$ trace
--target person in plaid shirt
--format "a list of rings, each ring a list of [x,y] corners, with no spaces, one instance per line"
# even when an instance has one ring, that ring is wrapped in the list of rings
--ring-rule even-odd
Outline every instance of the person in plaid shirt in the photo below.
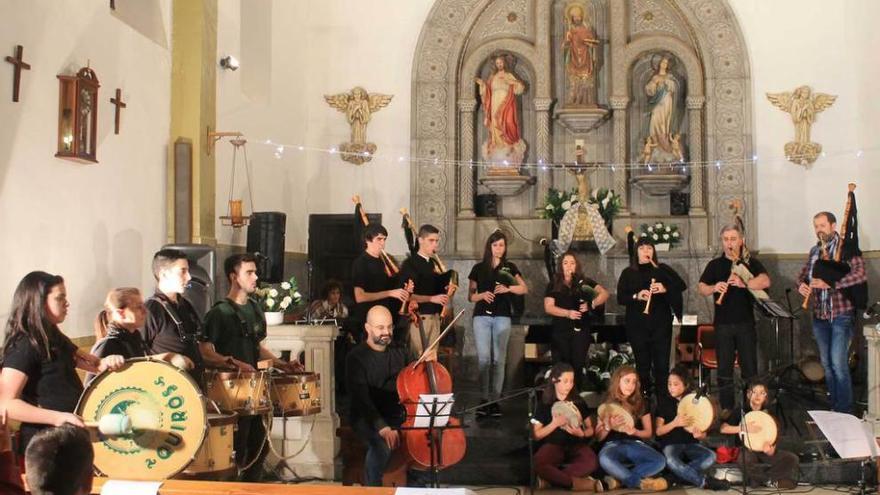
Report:
[[[853,303],[842,290],[843,289],[867,282],[863,258],[858,254],[845,261],[850,265],[850,272],[838,281],[830,284],[812,276],[813,266],[820,256],[820,248],[818,244],[810,250],[809,256],[798,277],[798,291],[805,297],[810,297],[813,305],[813,333],[817,343],[831,401],[831,410],[851,414],[852,404],[852,386],[848,362],[848,354],[854,326],[856,314]],[[816,235],[820,242],[825,244],[828,256],[833,258],[836,250],[841,248],[840,236],[836,231],[836,218],[831,212],[819,212],[813,218],[813,224]]]

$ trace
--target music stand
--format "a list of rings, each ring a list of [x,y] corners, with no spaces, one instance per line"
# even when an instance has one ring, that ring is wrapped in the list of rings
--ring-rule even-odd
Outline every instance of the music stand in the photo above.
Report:
[[[861,459],[860,480],[858,484],[861,495],[866,494],[866,481],[865,470],[869,463],[874,464],[878,455],[878,447],[871,424],[850,414],[827,411],[808,411],[819,429],[842,459]]]
[[[775,377],[779,382],[786,368],[779,369],[781,364],[781,355],[779,337],[779,320],[782,319],[793,321],[795,317],[781,305],[770,298],[764,299],[754,298],[756,306],[760,309],[762,314],[771,321],[775,331],[775,357],[770,363],[771,365],[770,372],[775,372]],[[801,435],[800,429],[796,422],[790,421],[787,412],[782,403],[782,395],[785,391],[780,382],[777,388],[775,413],[787,430],[788,425],[792,424],[799,435]]]
[[[439,488],[438,478],[439,466],[443,465],[442,452],[442,437],[444,429],[461,428],[460,425],[453,426],[448,423],[451,413],[452,406],[455,402],[453,394],[421,394],[416,409],[416,414],[408,417],[413,417],[413,426],[399,428],[403,430],[426,430],[430,455],[429,469],[430,477],[430,488]]]

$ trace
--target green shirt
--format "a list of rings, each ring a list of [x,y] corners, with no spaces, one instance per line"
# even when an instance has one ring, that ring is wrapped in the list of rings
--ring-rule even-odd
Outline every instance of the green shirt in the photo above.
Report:
[[[266,337],[266,330],[265,315],[256,302],[250,300],[244,305],[239,305],[225,298],[216,304],[205,316],[205,326],[207,339],[212,343],[219,354],[233,357],[252,366],[256,367],[259,356],[259,343]]]

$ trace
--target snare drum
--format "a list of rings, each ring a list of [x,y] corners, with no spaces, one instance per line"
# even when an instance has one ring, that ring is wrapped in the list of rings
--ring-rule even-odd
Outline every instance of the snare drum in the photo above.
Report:
[[[247,416],[263,414],[269,411],[267,373],[263,371],[248,372],[238,371],[225,371],[214,369],[205,369],[205,375],[206,393],[209,399],[213,400],[221,410],[237,412],[241,416]]]
[[[203,398],[198,387],[188,373],[162,361],[154,361],[147,358],[135,358],[127,361],[118,371],[101,373],[90,383],[80,398],[76,411],[86,421],[98,421],[107,414],[124,414],[130,418],[133,434],[126,437],[99,437],[94,442],[94,466],[99,473],[107,477],[141,481],[165,480],[182,471],[192,460],[201,447],[206,434],[206,412]]]
[[[318,414],[321,410],[321,398],[320,375],[312,372],[300,372],[271,377],[270,395],[275,415],[280,416],[302,416]]]
[[[177,478],[182,479],[200,479],[221,481],[235,479],[238,470],[235,462],[234,435],[237,430],[238,413],[233,412],[217,414],[213,413],[208,414],[208,431],[204,441],[195,458]]]

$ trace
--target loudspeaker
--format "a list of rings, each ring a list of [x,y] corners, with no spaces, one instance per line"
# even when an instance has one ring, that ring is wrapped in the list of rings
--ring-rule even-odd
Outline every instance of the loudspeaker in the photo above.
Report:
[[[475,207],[475,213],[477,217],[498,217],[497,199],[497,195],[493,194],[481,194],[476,196]]]
[[[247,232],[247,252],[256,254],[258,259],[257,264],[257,273],[261,281],[271,283],[278,283],[282,281],[284,276],[285,233],[286,225],[286,214],[281,212],[255,212],[251,214]]]
[[[192,278],[183,295],[192,305],[202,319],[206,313],[213,305],[215,299],[214,278],[216,267],[216,254],[213,247],[199,244],[170,244],[163,246],[163,249],[176,249],[186,254],[189,264],[190,274]]]

